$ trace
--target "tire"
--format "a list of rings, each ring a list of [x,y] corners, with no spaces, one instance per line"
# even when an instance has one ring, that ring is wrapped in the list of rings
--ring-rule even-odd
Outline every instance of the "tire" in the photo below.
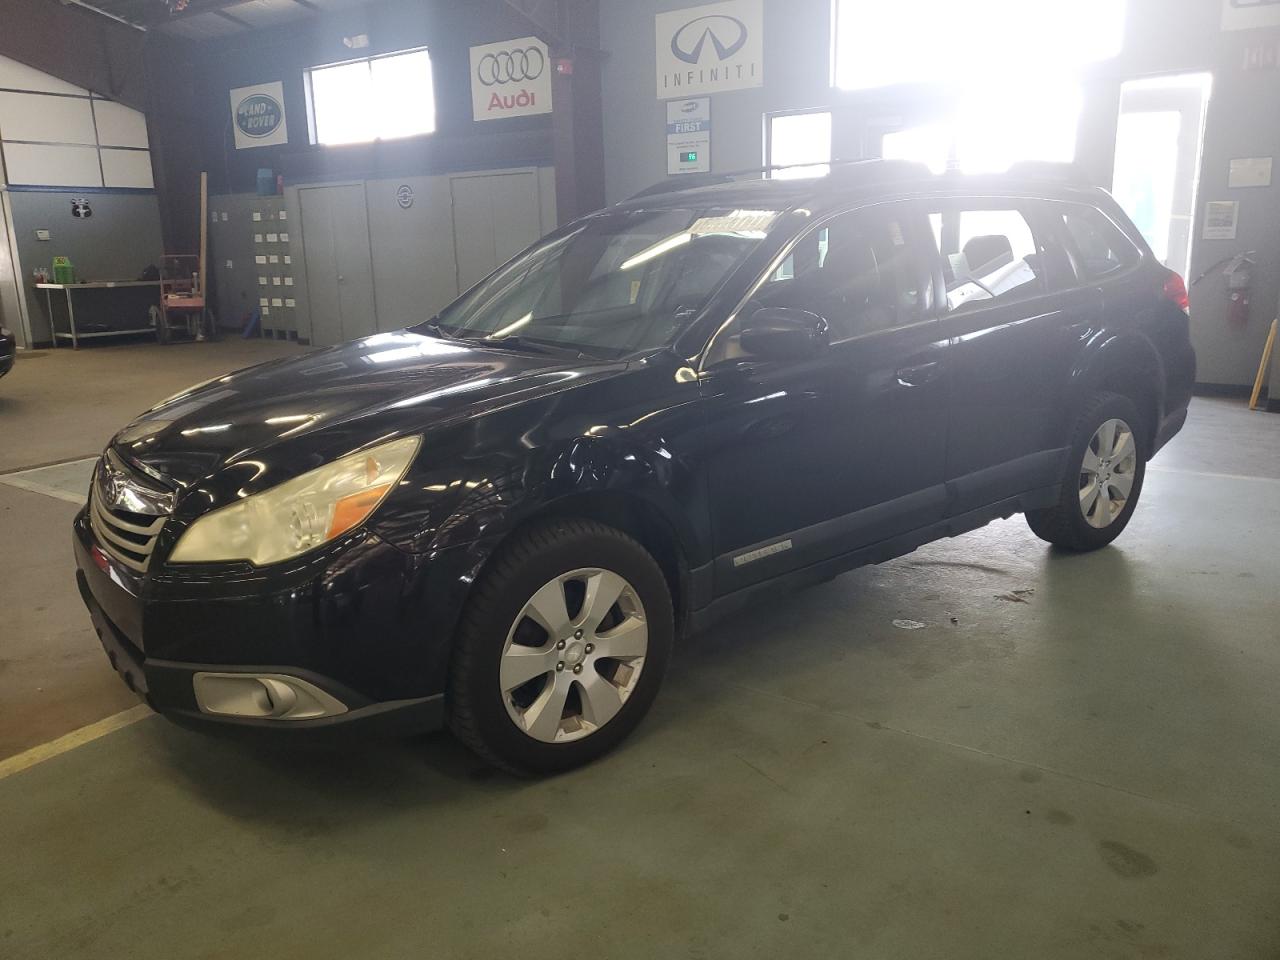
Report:
[[[451,663],[446,700],[447,725],[460,740],[487,761],[517,775],[549,774],[581,766],[611,750],[635,728],[653,703],[669,660],[674,634],[673,602],[666,578],[652,556],[636,541],[617,530],[592,521],[566,519],[537,525],[503,546],[477,582],[462,617]],[[617,600],[603,607],[616,588]]]
[[[1099,549],[1113,542],[1126,527],[1138,503],[1144,480],[1147,454],[1144,424],[1138,407],[1127,396],[1103,391],[1093,396],[1085,406],[1073,428],[1059,502],[1053,507],[1027,512],[1027,521],[1033,532],[1042,539],[1067,550],[1085,552]],[[1118,421],[1109,457],[1101,457],[1098,452],[1106,437],[1104,428]],[[1132,457],[1122,456],[1124,430],[1132,440]],[[1090,499],[1095,488],[1101,490],[1096,500]],[[1104,491],[1111,503],[1104,505],[1102,498]],[[1128,483],[1123,497],[1115,497]]]

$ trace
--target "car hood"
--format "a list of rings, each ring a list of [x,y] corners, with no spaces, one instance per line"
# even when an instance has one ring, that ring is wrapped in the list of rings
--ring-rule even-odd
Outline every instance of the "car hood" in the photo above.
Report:
[[[269,449],[279,449],[301,472],[390,434],[416,431],[471,413],[487,402],[529,392],[542,393],[589,375],[607,374],[626,365],[583,361],[564,356],[491,348],[404,331],[374,336],[290,359],[273,361],[223,376],[177,394],[143,414],[115,436],[111,444],[124,458],[154,477],[181,487],[192,486],[230,463],[261,457]]]

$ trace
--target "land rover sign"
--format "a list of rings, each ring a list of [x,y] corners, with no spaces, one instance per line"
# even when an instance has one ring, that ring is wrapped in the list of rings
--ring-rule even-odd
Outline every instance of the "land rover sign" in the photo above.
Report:
[[[282,82],[262,84],[230,90],[230,100],[236,148],[240,149],[288,143],[288,138],[283,99]]]

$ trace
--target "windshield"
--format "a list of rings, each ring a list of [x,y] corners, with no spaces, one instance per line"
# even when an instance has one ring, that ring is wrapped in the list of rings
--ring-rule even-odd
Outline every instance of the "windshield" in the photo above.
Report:
[[[451,305],[436,319],[440,331],[446,336],[570,348],[592,356],[616,357],[659,347],[678,335],[731,273],[763,239],[777,215],[777,211],[712,209],[666,209],[607,213],[586,220],[524,254]]]

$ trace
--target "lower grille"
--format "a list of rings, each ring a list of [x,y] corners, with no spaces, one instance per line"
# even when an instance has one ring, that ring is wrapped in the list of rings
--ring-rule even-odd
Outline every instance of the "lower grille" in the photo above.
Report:
[[[107,509],[103,504],[96,483],[91,488],[89,500],[89,514],[90,526],[103,549],[117,561],[138,572],[146,572],[158,536],[167,520],[167,516],[154,516]]]

